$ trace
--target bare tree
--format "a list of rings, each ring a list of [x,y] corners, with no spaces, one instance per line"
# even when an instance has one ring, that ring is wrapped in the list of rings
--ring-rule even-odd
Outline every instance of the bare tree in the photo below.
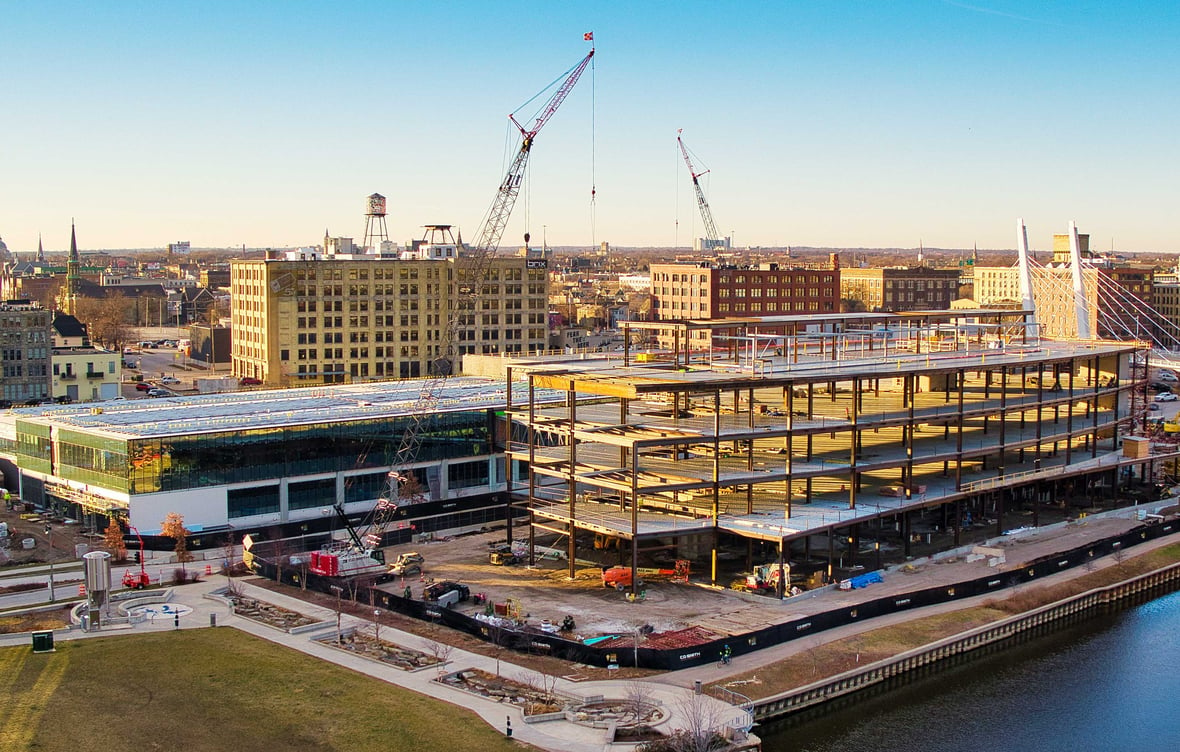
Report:
[[[706,696],[693,693],[680,697],[676,702],[676,707],[684,725],[665,740],[641,745],[638,749],[644,752],[720,752],[730,746],[723,733],[723,720],[716,701]]]
[[[61,288],[64,286],[65,278],[54,276],[43,290],[38,297],[38,302],[45,308],[49,310],[59,310],[59,300]]]
[[[441,676],[445,671],[444,667],[449,661],[454,650],[454,646],[447,643],[432,639],[425,643],[425,647],[427,652],[436,662],[438,672]]]
[[[640,725],[645,717],[649,708],[654,704],[651,700],[651,687],[647,683],[639,681],[631,681],[626,686],[624,695],[628,714],[632,717],[632,725]]]
[[[104,298],[78,298],[75,307],[75,316],[86,325],[88,334],[91,341],[118,351],[129,338],[132,303],[120,292],[111,292]]]
[[[500,627],[488,625],[487,630],[487,634],[489,641],[493,647],[496,664],[496,677],[500,679],[500,664],[503,652],[511,646],[515,639],[515,633],[510,630]]]

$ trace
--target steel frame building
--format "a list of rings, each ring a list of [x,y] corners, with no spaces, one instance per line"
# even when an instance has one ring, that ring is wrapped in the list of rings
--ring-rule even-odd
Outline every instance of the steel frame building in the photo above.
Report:
[[[528,464],[528,476],[512,489],[515,503],[529,513],[531,542],[539,529],[567,536],[572,578],[580,532],[616,538],[629,544],[633,569],[641,551],[675,546],[710,550],[711,578],[716,585],[719,542],[725,536],[776,544],[781,562],[793,540],[808,548],[813,534],[827,537],[829,575],[837,540],[848,543],[847,559],[854,560],[862,525],[888,521],[901,533],[909,555],[913,513],[934,508],[958,546],[964,515],[992,519],[999,535],[1005,508],[1027,499],[1050,501],[1098,483],[1109,489],[1128,477],[1150,479],[1162,460],[1176,457],[1175,447],[1161,447],[1148,458],[1125,458],[1120,451],[1123,436],[1146,418],[1144,344],[1135,342],[1037,340],[1026,335],[1026,311],[987,310],[641,323],[629,322],[628,344],[654,333],[678,343],[670,353],[625,351],[621,358],[562,362],[516,360],[508,373],[508,414],[514,426],[507,456]],[[691,349],[701,332],[727,332],[717,348]],[[545,389],[565,392],[563,405],[546,407],[536,400]],[[760,336],[766,328],[794,334]],[[527,389],[512,383],[524,373]]]

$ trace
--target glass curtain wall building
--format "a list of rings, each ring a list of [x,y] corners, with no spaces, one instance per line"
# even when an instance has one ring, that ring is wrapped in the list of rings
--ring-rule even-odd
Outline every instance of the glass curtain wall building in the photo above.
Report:
[[[411,422],[421,383],[398,382],[131,401],[95,407],[60,406],[10,411],[0,429],[0,450],[19,467],[22,499],[66,511],[124,517],[146,535],[158,530],[168,512],[181,513],[190,530],[249,532],[281,527],[326,529],[337,523],[332,507],[339,500],[350,517],[361,520],[381,496],[401,438]],[[504,382],[456,377],[445,386],[437,410],[423,423],[421,447],[412,470],[426,498],[405,510],[403,529],[452,529],[504,518],[507,484],[503,451],[495,439],[505,405]]]

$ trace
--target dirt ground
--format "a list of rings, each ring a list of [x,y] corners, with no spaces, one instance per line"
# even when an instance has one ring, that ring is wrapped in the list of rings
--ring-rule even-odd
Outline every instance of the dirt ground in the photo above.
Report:
[[[489,564],[489,544],[505,542],[505,529],[501,526],[489,532],[445,540],[396,546],[386,549],[386,560],[392,562],[402,552],[417,551],[425,557],[425,570],[422,575],[392,581],[381,588],[400,595],[408,584],[414,598],[420,598],[424,587],[432,581],[450,580],[466,584],[473,593],[484,593],[490,603],[505,603],[510,598],[519,604],[521,615],[534,624],[546,620],[559,625],[567,614],[575,618],[576,634],[587,637],[605,634],[628,634],[648,624],[657,632],[671,631],[702,624],[701,599],[706,597],[720,612],[750,611],[748,618],[758,621],[762,603],[750,604],[738,593],[707,590],[695,585],[672,583],[665,577],[644,577],[645,600],[630,603],[626,593],[602,586],[601,567],[579,562],[574,580],[568,580],[568,565],[565,559],[543,558],[532,569],[524,563],[507,566]],[[482,613],[486,608],[469,602],[456,604],[455,609],[470,614]],[[602,556],[604,564],[613,564],[618,554]],[[526,534],[522,528],[517,528],[517,537]],[[586,556],[603,552],[585,551]]]
[[[79,544],[87,544],[90,550],[101,550],[103,538],[101,531],[92,532],[77,523],[66,524],[65,518],[6,509],[0,504],[0,522],[7,523],[9,534],[6,538],[0,538],[0,567],[17,566],[42,563],[71,563],[78,561],[75,546]],[[33,548],[25,549],[22,542],[31,538],[34,542]],[[49,535],[44,531],[48,523],[51,531]]]
[[[1003,537],[995,546],[1004,552],[1004,562],[990,567],[988,560],[968,562],[964,556],[916,561],[886,570],[883,582],[855,592],[824,588],[781,602],[776,598],[707,586],[707,572],[694,572],[690,584],[671,583],[668,578],[646,577],[644,601],[630,602],[626,593],[603,587],[599,568],[579,563],[575,580],[569,580],[566,560],[544,559],[533,569],[524,564],[497,567],[488,562],[489,545],[505,541],[504,528],[453,539],[395,546],[386,550],[387,561],[393,561],[402,552],[417,551],[425,557],[424,575],[392,581],[381,588],[400,595],[408,584],[415,599],[431,581],[453,580],[468,585],[472,593],[483,593],[491,603],[516,602],[522,616],[534,625],[546,620],[559,625],[567,614],[574,617],[577,635],[582,638],[613,634],[628,635],[647,624],[658,634],[696,626],[720,636],[745,632],[860,601],[1019,568],[1026,562],[1054,552],[1067,550],[1091,541],[1116,535],[1139,524],[1130,518],[1088,518],[1052,528],[1038,528]],[[587,545],[585,555],[598,555],[606,565],[617,562],[617,553],[595,552]],[[487,608],[468,601],[454,606],[463,613],[476,614]],[[729,561],[729,569],[735,571],[743,562]],[[518,527],[517,538],[525,533]]]

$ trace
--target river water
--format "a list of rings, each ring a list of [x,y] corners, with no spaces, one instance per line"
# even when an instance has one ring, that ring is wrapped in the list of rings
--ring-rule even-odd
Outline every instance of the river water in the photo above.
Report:
[[[1073,752],[1133,750],[1137,752],[1180,751],[1180,592],[1135,608],[1054,633],[905,686],[854,703],[845,708],[803,723],[787,721],[754,729],[764,739],[764,752],[841,752],[859,750],[875,752],[974,751],[1024,750]]]

